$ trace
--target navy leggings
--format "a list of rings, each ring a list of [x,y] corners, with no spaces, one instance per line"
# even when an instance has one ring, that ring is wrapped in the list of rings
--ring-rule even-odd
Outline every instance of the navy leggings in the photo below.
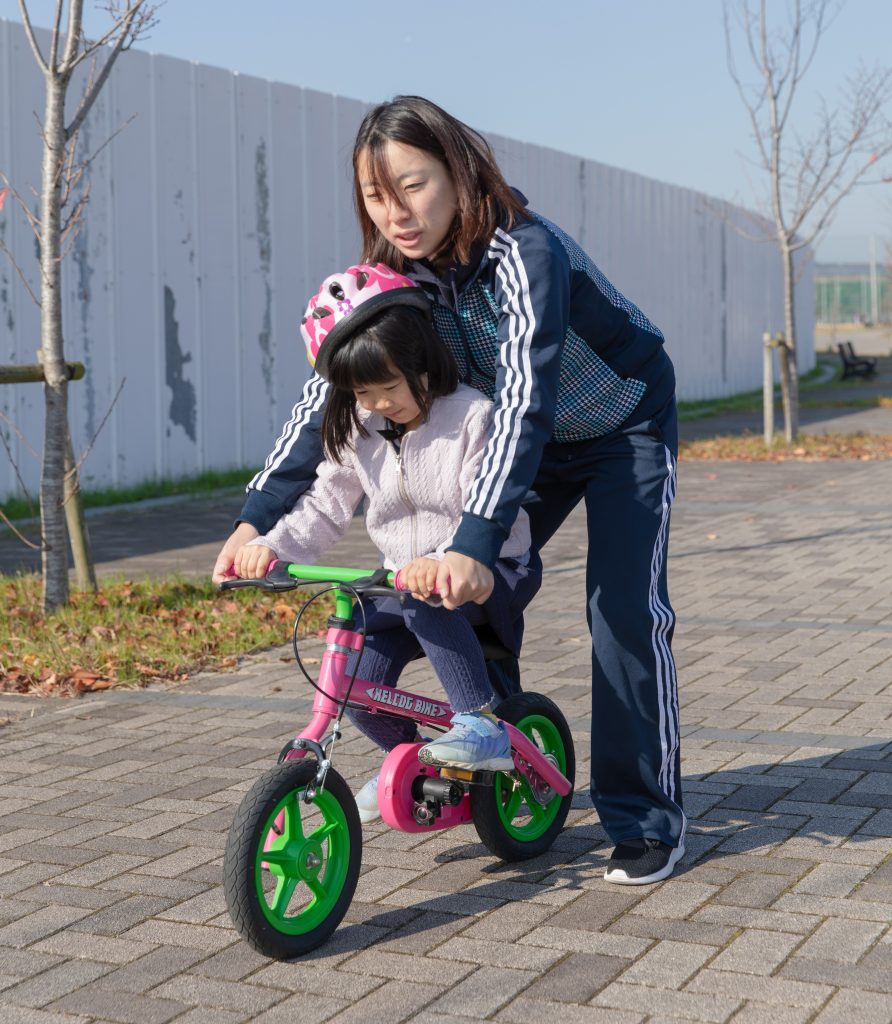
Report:
[[[676,847],[683,839],[686,822],[682,807],[676,671],[671,649],[675,618],[668,596],[666,564],[670,511],[676,488],[677,419],[674,399],[648,420],[592,440],[546,446],[535,483],[524,505],[530,517],[533,548],[539,552],[581,499],[586,505],[588,541],[586,587],[588,620],[592,641],[591,796],[605,830],[615,844],[630,838],[651,837]],[[497,693],[510,692],[517,687],[516,663],[489,664],[491,680]]]

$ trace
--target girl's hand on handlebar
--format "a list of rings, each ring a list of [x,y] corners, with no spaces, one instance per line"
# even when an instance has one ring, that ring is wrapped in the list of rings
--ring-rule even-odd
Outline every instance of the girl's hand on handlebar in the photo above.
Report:
[[[409,591],[414,598],[421,600],[426,600],[434,593],[438,569],[440,564],[437,560],[425,557],[421,557],[413,560],[400,570],[400,585]]]
[[[494,580],[492,572],[488,567],[472,558],[454,551],[447,551],[437,570],[436,587],[443,599],[443,605],[451,611],[470,600],[482,605],[488,598],[494,587]]]
[[[231,576],[235,558],[237,553],[245,544],[259,536],[258,530],[251,524],[247,522],[241,522],[227,540],[217,557],[212,575],[212,581],[219,584]]]
[[[270,563],[277,558],[276,552],[264,545],[247,544],[241,547],[236,554],[234,560],[234,568],[237,575],[244,579],[260,579],[266,575]]]

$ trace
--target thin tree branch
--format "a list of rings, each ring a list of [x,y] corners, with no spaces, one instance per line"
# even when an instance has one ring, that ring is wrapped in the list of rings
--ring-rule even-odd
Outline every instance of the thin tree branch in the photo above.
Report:
[[[82,28],[83,0],[69,0],[69,14],[65,48],[61,64],[57,70],[67,79],[73,70],[74,65],[72,63],[76,56],[81,42]],[[62,0],[56,0],[58,4]]]
[[[59,34],[63,4],[61,0],[57,0],[55,10],[55,14],[51,41],[49,65],[53,72],[56,70],[58,57]]]
[[[39,309],[42,304],[35,294],[26,278],[22,269],[17,262],[3,239],[0,237],[0,249],[5,253],[13,267],[16,271],[26,290]]]
[[[124,376],[107,411],[92,437],[89,443],[76,463],[66,475],[66,481],[72,478],[77,478],[81,467],[89,455],[95,445],[97,439],[113,410],[121,394],[127,378]],[[73,493],[77,493],[80,488],[79,482]]]
[[[121,31],[112,50],[91,87],[87,88],[84,93],[77,112],[65,132],[66,140],[70,140],[77,132],[88,114],[104,85],[118,56],[122,49],[132,21],[140,7],[133,8],[126,25]],[[82,60],[86,55],[86,51],[80,56]]]
[[[46,61],[42,54],[36,39],[25,0],[18,0],[19,8],[22,20],[23,27],[32,50],[38,65],[43,73],[47,74],[49,69]]]
[[[36,544],[28,539],[19,531],[8,517],[0,509],[0,518],[22,543],[33,550],[40,550],[41,545],[38,543]]]

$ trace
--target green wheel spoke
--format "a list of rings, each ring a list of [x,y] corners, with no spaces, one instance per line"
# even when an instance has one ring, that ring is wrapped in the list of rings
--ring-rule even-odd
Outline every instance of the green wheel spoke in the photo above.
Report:
[[[279,918],[283,918],[298,883],[298,879],[293,877],[279,879],[270,907],[271,912]]]
[[[289,856],[284,850],[271,850],[264,852],[261,856],[263,861],[269,866],[269,870],[274,874],[278,876],[292,876],[296,874],[293,856]]]
[[[335,821],[328,821],[313,831],[310,837],[313,841],[321,843],[330,837],[334,833],[338,832],[339,823]]]
[[[509,795],[504,807],[505,818],[510,822],[515,818],[524,799],[524,794],[521,786],[516,786]]]
[[[322,881],[316,876],[312,876],[305,879],[306,884],[313,894],[314,898],[313,902],[308,905],[307,910],[312,909],[317,901],[321,901],[328,895],[328,891]]]
[[[301,799],[301,794],[296,792],[283,808],[285,819],[284,836],[287,842],[291,842],[304,839],[303,824],[300,807]]]

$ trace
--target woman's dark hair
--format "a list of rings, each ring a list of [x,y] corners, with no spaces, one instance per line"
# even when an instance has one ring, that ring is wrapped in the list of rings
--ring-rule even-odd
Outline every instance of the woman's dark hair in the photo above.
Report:
[[[399,96],[377,106],[363,118],[354,144],[353,157],[355,206],[363,238],[363,261],[382,262],[400,271],[405,269],[406,261],[403,255],[381,235],[366,211],[360,180],[360,161],[367,161],[367,168],[377,188],[399,201],[400,196],[390,176],[384,152],[387,142],[391,141],[416,148],[432,155],[447,167],[458,196],[458,211],[452,228],[439,252],[462,263],[469,262],[474,242],[488,240],[502,220],[509,229],[516,217],[527,218],[524,205],[504,179],[489,145],[481,135],[427,99],[415,96]]]
[[[355,334],[342,340],[331,354],[327,374],[331,390],[322,421],[322,439],[326,454],[339,463],[354,431],[365,437],[369,435],[359,418],[353,389],[390,380],[395,369],[404,375],[413,397],[426,421],[433,399],[450,394],[457,388],[459,380],[457,364],[423,312],[412,307],[395,306],[384,310]],[[427,374],[427,387],[420,378]]]

